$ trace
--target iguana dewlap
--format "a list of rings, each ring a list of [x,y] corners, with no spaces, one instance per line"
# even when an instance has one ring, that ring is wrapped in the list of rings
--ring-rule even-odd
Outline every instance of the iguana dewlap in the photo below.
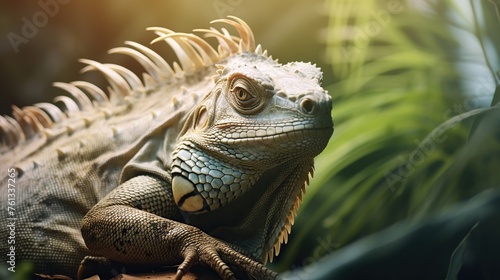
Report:
[[[99,70],[109,82],[109,95],[88,82],[55,83],[70,94],[56,98],[54,104],[42,103],[20,109],[14,106],[13,117],[0,117],[0,149],[1,207],[7,209],[7,180],[15,173],[15,204],[11,218],[15,217],[15,242],[16,262],[31,261],[38,273],[75,275],[81,260],[86,256],[101,256],[118,263],[141,265],[179,265],[178,277],[182,276],[192,264],[199,263],[208,265],[226,279],[234,278],[234,271],[243,271],[257,279],[268,279],[277,276],[261,264],[279,253],[281,243],[286,243],[301,198],[313,169],[313,158],[324,149],[333,131],[331,115],[331,98],[320,85],[322,76],[321,70],[309,63],[297,62],[280,64],[254,43],[254,37],[246,23],[235,17],[213,21],[227,24],[237,30],[239,37],[229,34],[225,29],[195,30],[217,39],[218,45],[215,49],[197,35],[176,33],[164,28],[150,28],[159,36],[155,41],[167,42],[178,57],[179,63],[168,64],[157,53],[138,43],[126,42],[127,47],[117,48],[109,52],[130,55],[147,69],[141,79],[125,67],[86,60],[84,71]],[[9,236],[9,230],[2,219],[1,236]],[[8,242],[0,242],[3,254],[9,250]]]

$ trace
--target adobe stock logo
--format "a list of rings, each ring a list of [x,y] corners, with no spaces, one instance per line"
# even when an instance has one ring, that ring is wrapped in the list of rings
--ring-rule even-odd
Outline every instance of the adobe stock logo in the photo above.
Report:
[[[360,53],[362,49],[366,48],[368,46],[371,39],[381,33],[384,28],[391,22],[392,16],[399,14],[404,10],[404,4],[399,0],[388,0],[385,9],[382,9],[376,12],[371,12],[371,19],[362,26],[353,26],[351,30],[351,41],[346,41],[342,48],[345,58],[349,58]]]
[[[243,3],[243,0],[215,0],[213,3],[214,8],[219,18],[223,18],[234,11],[235,9]]]
[[[47,25],[49,20],[49,17],[52,18],[57,15],[60,9],[60,5],[66,4],[71,0],[39,0],[38,4],[41,9],[33,14],[34,15],[30,19],[26,17],[22,17],[21,20],[23,22],[23,26],[21,28],[21,35],[13,32],[8,33],[7,36],[12,47],[16,53],[19,53],[19,45],[29,43],[29,40],[35,37],[38,33],[39,29]]]

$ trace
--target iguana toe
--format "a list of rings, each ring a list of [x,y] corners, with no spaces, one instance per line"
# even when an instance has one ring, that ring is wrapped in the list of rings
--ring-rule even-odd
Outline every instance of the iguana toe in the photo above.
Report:
[[[275,279],[277,274],[263,265],[263,264],[251,259],[227,245],[227,244],[200,231],[198,235],[192,236],[191,240],[186,243],[184,250],[184,261],[179,265],[175,279],[179,280],[188,272],[192,265],[197,264],[206,265],[218,273],[221,278],[227,280],[236,280],[235,271],[244,272],[248,278],[265,280],[270,279]]]

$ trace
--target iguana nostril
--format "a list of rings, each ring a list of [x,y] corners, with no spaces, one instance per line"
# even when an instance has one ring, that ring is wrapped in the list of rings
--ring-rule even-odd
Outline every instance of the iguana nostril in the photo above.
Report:
[[[300,105],[302,112],[306,114],[313,115],[317,113],[317,106],[316,102],[308,98],[304,98],[301,102]]]

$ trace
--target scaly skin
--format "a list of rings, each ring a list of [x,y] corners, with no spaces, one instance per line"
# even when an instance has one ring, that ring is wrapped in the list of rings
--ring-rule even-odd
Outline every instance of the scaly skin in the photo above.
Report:
[[[163,218],[179,214],[171,198],[168,184],[162,180],[147,176],[138,176],[121,185],[113,191],[87,214],[83,220],[82,233],[90,250],[94,253],[103,255],[115,261],[128,264],[153,266],[167,264],[180,264],[178,268],[178,280],[194,263],[203,263],[209,265],[225,279],[234,279],[234,274],[225,262],[241,267],[251,275],[259,279],[273,279],[276,275],[260,263],[238,252],[222,241],[215,239],[195,227],[170,219]]]
[[[242,40],[214,31],[204,31],[220,40],[218,53],[193,34],[176,33],[160,28],[152,29],[176,50],[182,67],[174,66],[174,71],[155,53],[136,43],[128,42],[129,48],[118,48],[111,51],[130,55],[144,65],[148,72],[142,81],[119,66],[83,60],[88,66],[85,70],[100,70],[110,82],[112,94],[109,103],[101,92],[82,82],[57,85],[67,89],[76,101],[61,99],[67,109],[64,113],[49,104],[14,110],[16,120],[0,117],[0,129],[3,145],[0,149],[0,178],[7,178],[15,169],[16,179],[17,219],[17,258],[34,262],[36,272],[75,275],[79,260],[88,255],[79,271],[83,274],[92,273],[92,264],[99,258],[123,264],[151,266],[178,265],[177,280],[194,264],[205,264],[215,270],[222,278],[251,277],[258,279],[273,279],[277,275],[262,264],[279,252],[280,244],[286,242],[297,209],[313,168],[313,158],[324,149],[333,131],[330,96],[320,87],[321,71],[311,64],[298,62],[280,64],[254,45],[253,36],[246,23],[232,16],[230,20],[218,20],[236,27]],[[87,91],[99,105],[94,105],[80,89]],[[6,227],[1,226],[0,233],[7,236]]]

